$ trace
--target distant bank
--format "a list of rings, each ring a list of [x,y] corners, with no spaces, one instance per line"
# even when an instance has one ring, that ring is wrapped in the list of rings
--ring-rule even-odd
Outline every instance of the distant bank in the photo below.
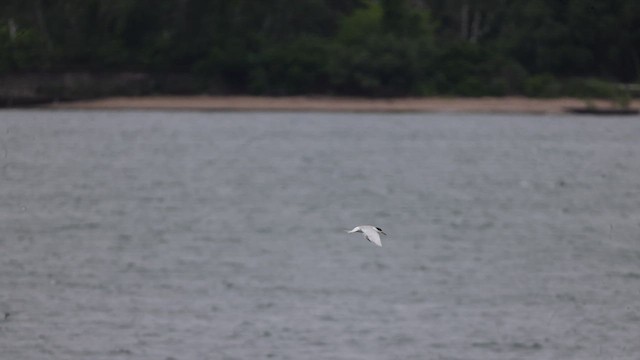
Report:
[[[191,95],[203,91],[198,88],[197,80],[191,76],[178,74],[153,74],[133,73],[101,74],[91,73],[33,74],[0,75],[0,107],[37,106],[51,108],[80,109],[153,109],[219,111],[229,110],[238,111],[340,111],[363,112],[474,112],[497,113],[561,113],[577,109],[609,109],[614,106],[609,100],[592,100],[587,103],[584,99],[570,98],[530,98],[513,96],[507,97],[457,98],[441,97],[403,98],[362,98],[315,96],[285,96],[281,97],[249,96]],[[636,99],[628,104],[630,109],[640,109],[640,100]],[[182,94],[178,95],[160,95],[156,94]]]
[[[114,97],[92,100],[53,103],[46,107],[62,109],[118,109],[163,110],[240,111],[310,111],[333,112],[454,112],[554,114],[567,112],[571,109],[585,107],[584,100],[572,98],[546,99],[536,99],[520,97],[449,98],[443,97],[381,99],[330,97],[311,97],[307,96],[285,97],[221,96],[145,96],[143,97]],[[600,100],[589,103],[599,109],[612,108],[609,101]],[[631,108],[640,108],[640,99],[631,104]]]

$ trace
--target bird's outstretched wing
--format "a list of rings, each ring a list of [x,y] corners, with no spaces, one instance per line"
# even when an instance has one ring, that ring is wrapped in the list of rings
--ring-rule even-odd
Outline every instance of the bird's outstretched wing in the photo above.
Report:
[[[363,231],[365,239],[381,247],[382,246],[380,236],[375,230],[368,228],[364,228]]]

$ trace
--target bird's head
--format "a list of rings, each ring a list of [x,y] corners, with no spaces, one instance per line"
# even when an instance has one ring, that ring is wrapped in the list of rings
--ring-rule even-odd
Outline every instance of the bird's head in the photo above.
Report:
[[[381,229],[382,228],[376,227],[376,230],[380,233],[384,235],[388,235]]]

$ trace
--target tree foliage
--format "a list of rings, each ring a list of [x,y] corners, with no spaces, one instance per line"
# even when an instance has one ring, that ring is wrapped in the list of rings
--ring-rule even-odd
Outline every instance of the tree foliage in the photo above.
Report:
[[[188,73],[200,79],[200,90],[228,93],[281,94],[302,94],[307,93],[388,96],[441,94],[474,96],[485,95],[522,94],[537,96],[553,96],[577,92],[589,92],[592,86],[577,86],[577,82],[593,84],[593,79],[621,82],[638,82],[640,72],[640,1],[634,0],[251,0],[3,0],[0,6],[0,73],[32,71],[87,71],[110,72],[133,71],[156,73]]]

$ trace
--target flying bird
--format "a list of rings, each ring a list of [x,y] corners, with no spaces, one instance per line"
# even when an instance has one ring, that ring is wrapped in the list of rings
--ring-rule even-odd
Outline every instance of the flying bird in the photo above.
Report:
[[[381,228],[373,226],[367,225],[359,225],[346,233],[354,233],[358,232],[363,233],[365,239],[373,243],[378,246],[382,246],[381,240],[379,234],[388,235],[383,232]]]

